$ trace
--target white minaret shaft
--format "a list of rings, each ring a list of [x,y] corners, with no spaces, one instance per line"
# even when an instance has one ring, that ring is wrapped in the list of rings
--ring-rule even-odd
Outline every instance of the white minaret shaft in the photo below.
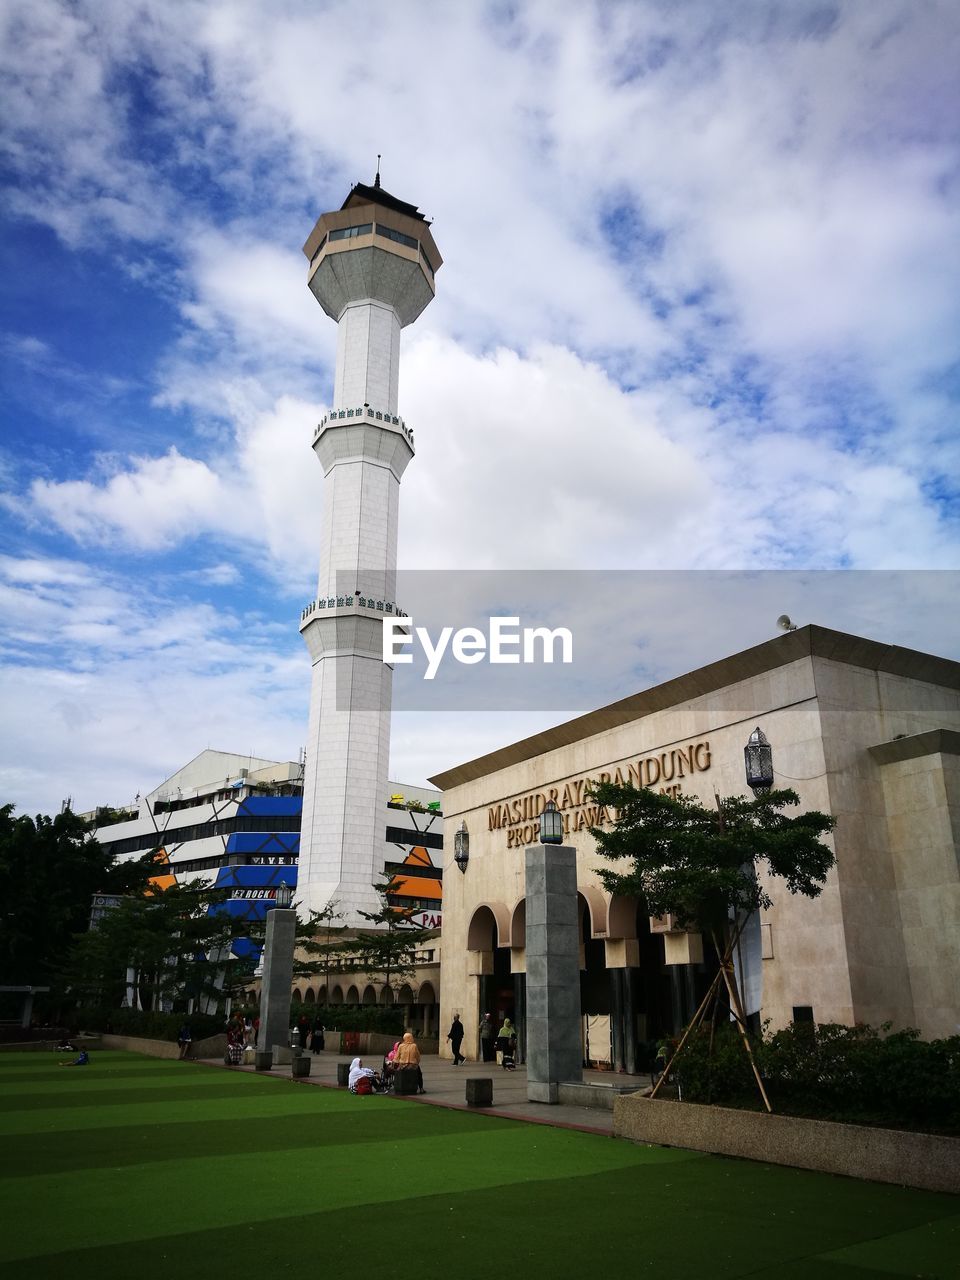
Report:
[[[441,261],[426,222],[416,210],[375,187],[356,186],[340,211],[321,216],[303,251],[311,261],[309,287],[339,327],[333,407],[315,433],[313,446],[325,472],[318,598],[303,611],[301,627],[313,661],[298,878],[298,899],[305,909],[321,910],[334,899],[346,924],[364,924],[359,912],[379,910],[381,903],[372,886],[384,873],[392,669],[382,662],[382,621],[397,610],[395,591],[400,479],[414,452],[412,434],[397,415],[400,329],[414,320],[433,297],[433,274]]]

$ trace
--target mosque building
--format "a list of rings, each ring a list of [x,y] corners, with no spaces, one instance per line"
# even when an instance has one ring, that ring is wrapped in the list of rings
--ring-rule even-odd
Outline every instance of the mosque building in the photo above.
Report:
[[[650,919],[641,902],[606,893],[598,876],[599,857],[588,829],[612,820],[587,795],[592,780],[622,781],[714,802],[714,795],[745,795],[744,745],[758,726],[773,745],[774,787],[793,788],[803,807],[835,815],[835,863],[820,898],[792,897],[781,880],[767,886],[774,905],[751,919],[736,959],[753,1025],[812,1021],[917,1027],[926,1039],[958,1034],[960,1015],[960,663],[816,626],[807,626],[435,775],[431,780],[443,793],[445,832],[442,1023],[458,1011],[467,1027],[466,1054],[477,1054],[476,1029],[482,1012],[513,1015],[523,1037],[526,954],[524,848],[538,840],[540,811],[552,799],[562,812],[565,844],[576,846],[584,1052],[587,1059],[634,1071],[651,1042],[680,1030],[693,1013],[717,966],[707,939],[680,929],[669,917]],[[457,830],[466,834],[467,857],[453,860]]]

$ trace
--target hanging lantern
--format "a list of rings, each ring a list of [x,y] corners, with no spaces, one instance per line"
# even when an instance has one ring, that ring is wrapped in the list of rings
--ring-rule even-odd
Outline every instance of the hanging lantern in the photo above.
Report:
[[[555,802],[551,800],[547,802],[540,818],[540,830],[539,841],[544,844],[561,844],[563,837],[563,820]]]
[[[283,882],[277,886],[275,897],[276,908],[287,909],[292,905],[293,891],[290,885]]]
[[[461,873],[465,873],[469,859],[469,835],[466,823],[462,820],[460,826],[454,835],[454,860]]]
[[[772,788],[774,777],[772,758],[772,749],[763,731],[758,726],[750,736],[744,749],[745,771],[747,784],[757,797],[768,793]]]

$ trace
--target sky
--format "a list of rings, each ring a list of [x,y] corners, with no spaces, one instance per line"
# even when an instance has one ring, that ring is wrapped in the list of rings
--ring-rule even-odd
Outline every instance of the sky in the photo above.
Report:
[[[206,748],[296,760],[305,737],[310,663],[296,627],[317,583],[323,476],[309,441],[332,396],[336,330],[308,292],[302,246],[317,218],[381,168],[383,187],[425,212],[444,258],[434,303],[403,335],[399,406],[418,443],[401,488],[399,563],[408,570],[679,574],[684,588],[607,621],[605,655],[621,694],[772,637],[778,613],[960,658],[953,575],[960,567],[958,433],[960,10],[953,0],[597,2],[560,0],[370,3],[234,0],[7,0],[0,9],[3,110],[0,528],[0,800],[28,813],[129,802]],[[559,719],[555,708],[405,713],[395,716],[390,776],[414,782]]]

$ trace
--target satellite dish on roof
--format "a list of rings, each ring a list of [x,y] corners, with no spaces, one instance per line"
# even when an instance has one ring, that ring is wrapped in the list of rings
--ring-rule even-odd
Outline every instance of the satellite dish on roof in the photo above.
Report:
[[[797,626],[793,623],[788,615],[784,614],[778,617],[776,625],[783,631],[788,632],[796,630]]]

